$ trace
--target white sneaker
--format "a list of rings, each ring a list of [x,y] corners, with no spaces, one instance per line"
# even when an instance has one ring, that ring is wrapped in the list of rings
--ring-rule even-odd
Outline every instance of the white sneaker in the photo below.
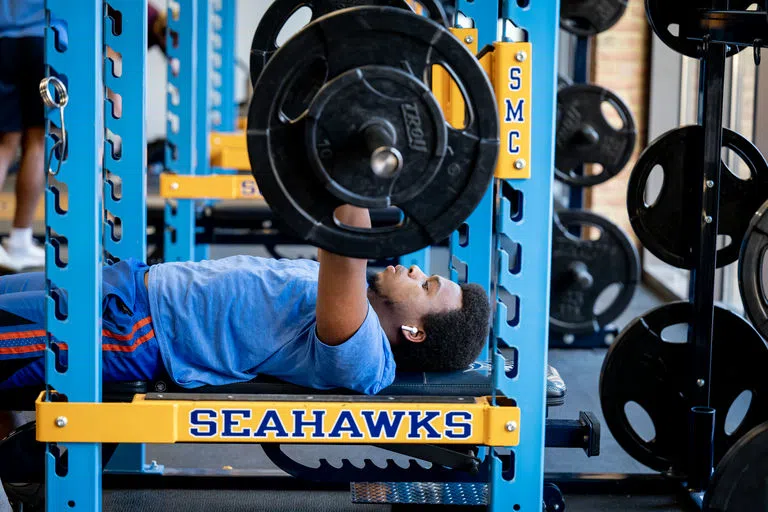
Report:
[[[44,268],[46,256],[45,250],[34,242],[20,246],[14,246],[9,243],[7,239],[3,239],[2,245],[7,256],[18,271],[24,271],[35,268]]]
[[[6,251],[3,246],[0,246],[0,274],[16,273],[21,270],[16,261],[14,261]]]

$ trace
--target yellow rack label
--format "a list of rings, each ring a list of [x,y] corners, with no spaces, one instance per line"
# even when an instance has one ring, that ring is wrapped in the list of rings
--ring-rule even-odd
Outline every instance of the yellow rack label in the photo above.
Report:
[[[500,140],[501,144],[496,173],[496,177],[502,179],[528,179],[531,175],[530,163],[531,147],[531,69],[531,43],[496,42],[494,48],[490,73],[497,99],[500,125]]]
[[[491,406],[487,397],[446,402],[436,401],[413,402],[392,397],[392,401],[301,401],[299,396],[289,401],[261,401],[231,400],[190,400],[178,399],[146,400],[144,395],[137,395],[132,403],[97,403],[45,402],[42,393],[36,404],[37,418],[37,440],[50,442],[149,443],[204,442],[226,442],[261,443],[265,442],[304,443],[328,442],[365,444],[376,443],[415,443],[473,444],[493,446],[516,446],[519,441],[520,412],[518,408],[507,406]]]

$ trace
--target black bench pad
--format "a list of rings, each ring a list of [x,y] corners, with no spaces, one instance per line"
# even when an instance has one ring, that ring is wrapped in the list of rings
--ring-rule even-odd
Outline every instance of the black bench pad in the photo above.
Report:
[[[237,394],[288,394],[293,395],[312,394],[316,395],[331,394],[359,394],[345,389],[319,390],[309,389],[266,376],[261,376],[251,381],[221,386],[207,386],[191,389],[185,389],[178,386],[167,377],[148,382],[140,381],[133,382],[105,383],[103,387],[103,402],[122,402],[131,401],[134,395],[152,392]],[[492,380],[489,366],[477,363],[463,372],[441,373],[398,373],[393,384],[381,392],[380,395],[414,396],[486,396],[492,394]],[[43,389],[34,387],[18,389],[8,392],[0,392],[0,410],[34,410],[34,401]]]

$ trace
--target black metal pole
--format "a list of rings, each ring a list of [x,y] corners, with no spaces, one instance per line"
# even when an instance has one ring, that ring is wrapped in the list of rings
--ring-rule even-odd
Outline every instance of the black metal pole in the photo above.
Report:
[[[694,247],[696,264],[691,274],[692,286],[693,316],[690,323],[689,340],[691,347],[692,364],[688,385],[692,407],[709,407],[713,325],[714,289],[715,280],[722,135],[722,118],[726,48],[723,44],[704,44],[703,58],[704,74],[702,112],[701,116],[704,136],[702,173],[699,202],[698,243]],[[712,470],[711,463],[707,466],[705,457],[692,459],[689,475],[695,475],[700,481],[706,475],[707,481]],[[691,449],[697,453],[709,453],[713,450],[711,437],[694,432],[691,437],[698,443]],[[686,169],[686,172],[696,172],[696,169]],[[696,419],[692,418],[692,425],[696,426]]]
[[[706,407],[693,407],[690,411],[690,420],[689,457],[690,465],[693,470],[689,475],[689,487],[694,490],[702,490],[707,488],[711,475],[714,462],[714,452],[713,448],[716,411],[712,408]],[[710,450],[703,450],[705,446],[710,446]]]
[[[589,64],[590,38],[585,36],[577,36],[574,51],[573,83],[578,84],[587,83],[589,80]],[[570,188],[569,195],[569,208],[574,209],[579,209],[583,207],[584,203],[584,188],[575,186]],[[585,173],[584,165],[575,170],[581,175]],[[580,232],[576,229],[575,235],[580,236]]]

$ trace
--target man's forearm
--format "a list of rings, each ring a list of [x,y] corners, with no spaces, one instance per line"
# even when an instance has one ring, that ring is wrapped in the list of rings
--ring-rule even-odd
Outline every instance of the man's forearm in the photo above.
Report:
[[[342,343],[356,332],[364,320],[368,309],[366,278],[367,260],[347,257],[319,249],[319,264],[318,301],[316,306],[318,335],[322,341],[332,345]],[[370,216],[367,209],[345,205],[336,210],[336,219],[344,225],[361,228],[371,228]]]

